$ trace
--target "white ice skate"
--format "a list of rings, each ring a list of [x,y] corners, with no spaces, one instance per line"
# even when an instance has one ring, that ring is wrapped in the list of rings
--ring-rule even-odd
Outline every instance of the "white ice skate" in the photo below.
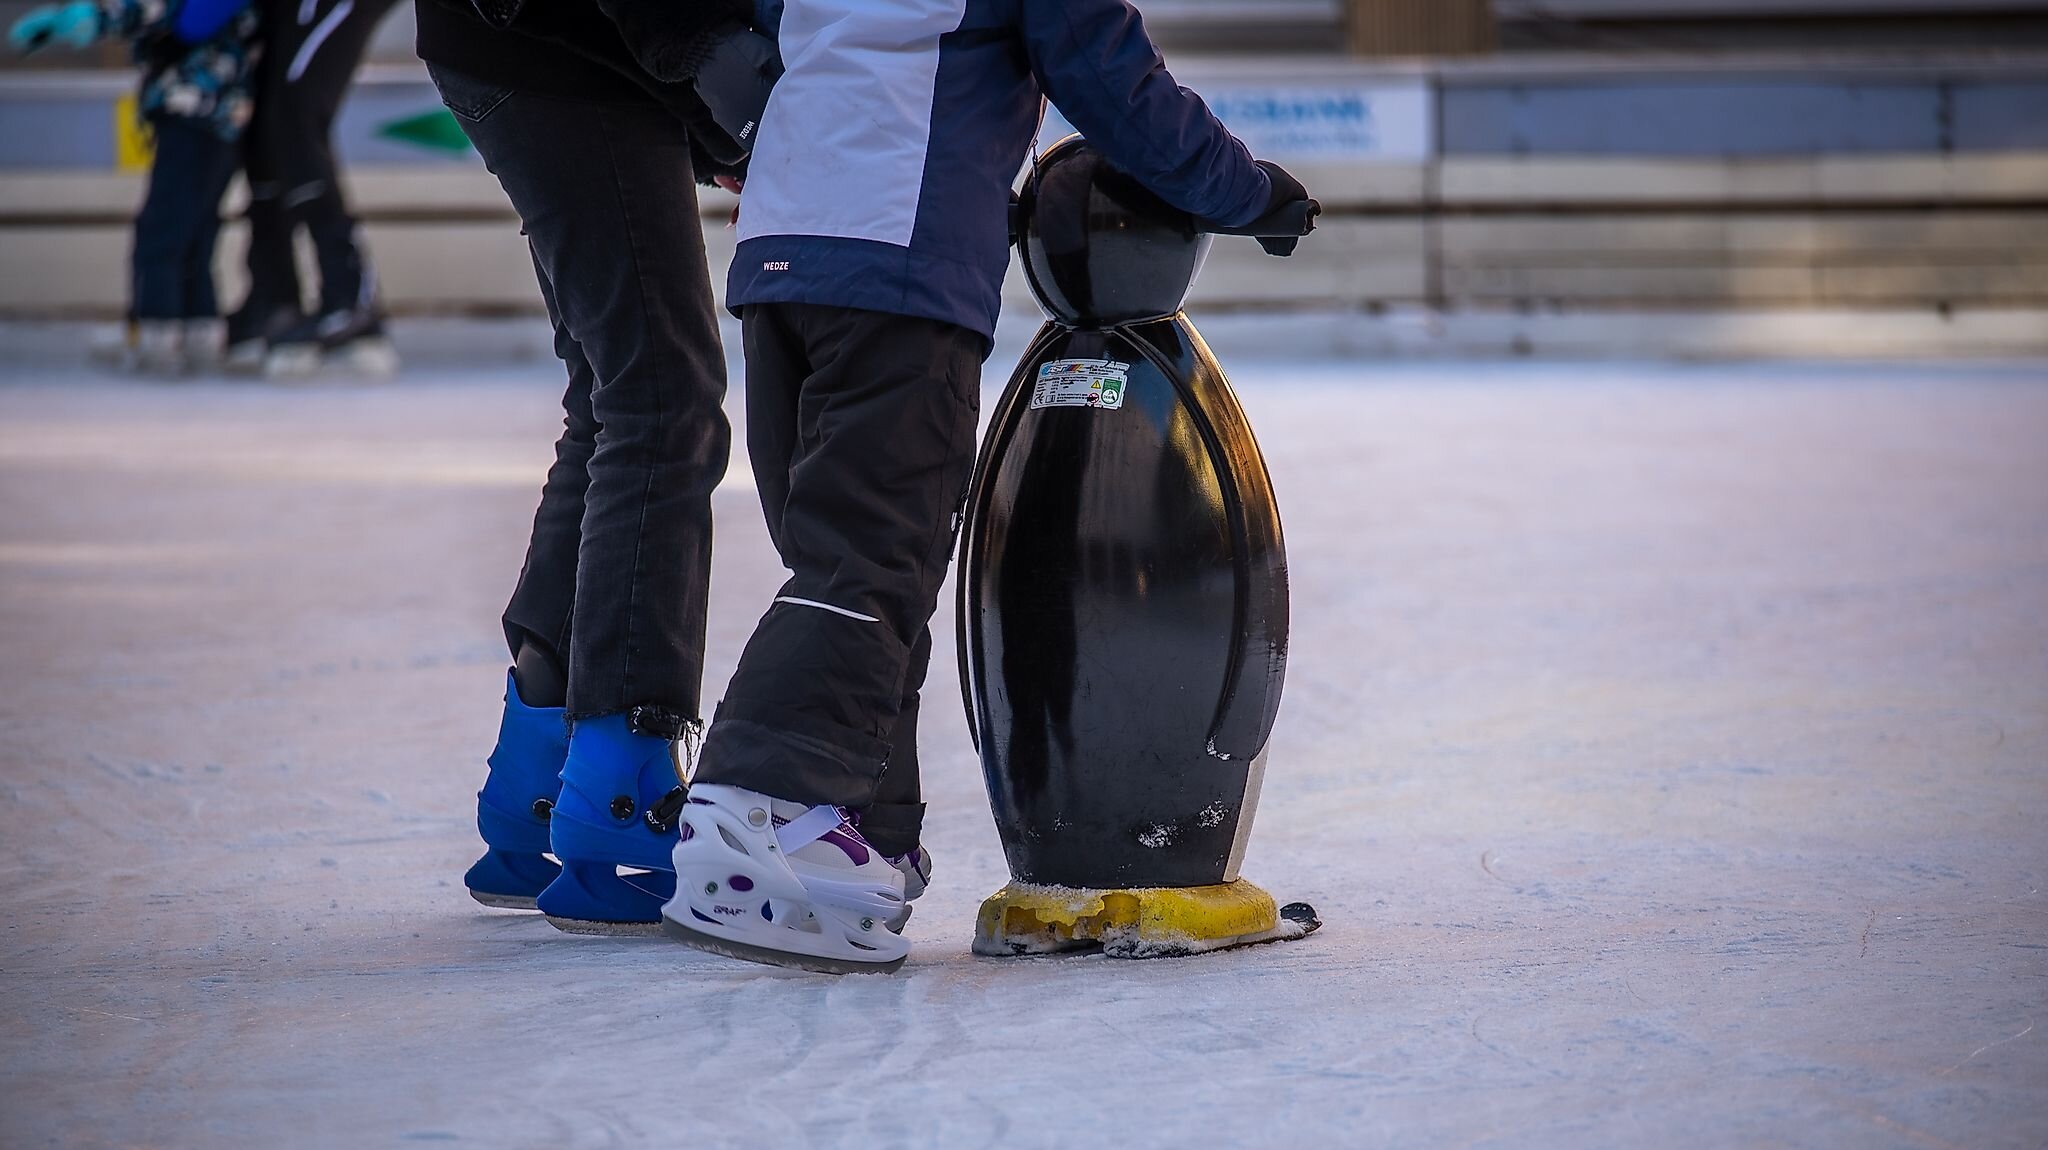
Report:
[[[164,378],[184,376],[190,366],[185,349],[185,327],[181,320],[145,320],[125,324],[115,331],[95,336],[89,348],[89,358],[96,363],[125,373]]]
[[[675,848],[676,894],[663,908],[663,930],[689,945],[731,957],[825,973],[886,972],[899,968],[910,945],[887,926],[904,909],[904,874],[865,841],[838,807],[806,807],[735,787],[713,784],[693,784],[681,815],[682,839]]]
[[[88,357],[91,362],[102,367],[120,371],[130,370],[138,340],[138,323],[130,319],[116,328],[97,330],[91,337],[88,347]]]
[[[183,325],[182,346],[187,366],[190,370],[206,372],[219,370],[222,365],[225,346],[225,322],[219,318],[186,319]]]
[[[357,307],[338,310],[308,318],[271,341],[264,363],[264,375],[273,380],[302,380],[325,374],[340,373],[373,380],[389,380],[399,368],[398,354],[384,331],[382,314],[373,308]]]
[[[225,373],[237,376],[260,376],[266,373],[267,368],[268,346],[262,338],[256,337],[229,344],[223,351],[221,367]]]
[[[306,381],[319,377],[341,377],[380,382],[393,379],[401,366],[398,353],[389,340],[381,336],[364,336],[326,350],[318,346],[298,345],[271,348],[262,360],[261,369],[266,378],[276,382]]]

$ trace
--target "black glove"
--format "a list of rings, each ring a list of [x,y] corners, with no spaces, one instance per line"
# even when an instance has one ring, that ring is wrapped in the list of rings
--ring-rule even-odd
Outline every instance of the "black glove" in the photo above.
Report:
[[[758,126],[774,84],[783,71],[775,41],[748,28],[736,25],[715,40],[694,73],[693,85],[715,121],[744,151],[751,151]]]
[[[703,146],[705,132],[690,132],[693,175],[699,185],[707,187],[719,186],[716,179],[722,176],[743,183],[745,179],[750,157],[744,154],[734,158],[714,151]]]
[[[1255,164],[1268,175],[1271,190],[1263,216],[1268,216],[1288,205],[1310,200],[1309,193],[1302,183],[1278,164],[1265,160],[1256,160]],[[1267,254],[1282,257],[1291,255],[1300,241],[1298,236],[1286,237],[1261,237],[1258,241]]]

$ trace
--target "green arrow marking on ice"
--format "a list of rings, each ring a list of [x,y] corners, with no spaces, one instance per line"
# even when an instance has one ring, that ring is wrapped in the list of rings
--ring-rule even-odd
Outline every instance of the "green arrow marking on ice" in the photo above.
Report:
[[[377,136],[434,150],[451,153],[468,152],[471,148],[470,142],[452,114],[443,107],[384,123],[375,130]]]

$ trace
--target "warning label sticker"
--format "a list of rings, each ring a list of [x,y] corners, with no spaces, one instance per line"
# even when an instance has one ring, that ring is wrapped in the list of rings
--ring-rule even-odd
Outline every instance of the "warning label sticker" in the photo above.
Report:
[[[1046,362],[1039,369],[1030,404],[1031,409],[1050,407],[1087,407],[1105,409],[1120,409],[1123,403],[1130,365],[1112,360],[1063,360]]]

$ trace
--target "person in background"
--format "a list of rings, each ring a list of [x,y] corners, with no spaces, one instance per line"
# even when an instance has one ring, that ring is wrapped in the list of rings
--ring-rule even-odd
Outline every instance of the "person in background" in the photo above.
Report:
[[[498,739],[476,809],[486,852],[464,877],[472,896],[488,906],[540,909],[558,928],[582,934],[658,931],[661,904],[673,889],[670,850],[677,840],[678,743],[698,730],[711,549],[711,496],[726,471],[731,432],[723,410],[726,376],[695,183],[736,177],[776,69],[772,42],[748,30],[749,4],[696,0],[419,0],[417,48],[442,96],[519,215],[567,378],[564,426],[533,523],[527,557],[501,623],[512,659]]]
[[[345,198],[331,140],[334,120],[375,29],[396,0],[259,0],[266,49],[254,83],[255,117],[246,136],[242,159],[249,183],[249,294],[228,321],[227,368],[287,376],[307,374],[330,362],[378,376],[395,372],[397,359],[384,332],[375,276]],[[315,311],[305,314],[293,239],[300,228],[307,233],[318,262],[319,290]]]
[[[132,40],[134,56],[143,73],[137,110],[153,134],[155,150],[145,199],[134,225],[129,316],[122,338],[108,349],[123,368],[153,375],[176,375],[211,364],[219,356],[221,335],[212,264],[220,224],[219,205],[237,166],[237,141],[251,118],[250,78],[258,56],[257,19],[245,0],[73,0],[38,7],[21,16],[9,30],[9,45],[25,55],[53,45],[81,50],[106,37]]]

